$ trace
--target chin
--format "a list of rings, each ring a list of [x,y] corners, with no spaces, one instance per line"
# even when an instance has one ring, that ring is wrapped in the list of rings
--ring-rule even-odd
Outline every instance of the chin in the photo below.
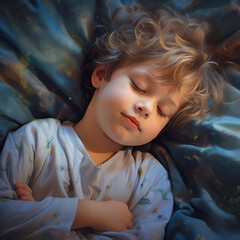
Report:
[[[130,147],[137,146],[141,146],[146,144],[150,142],[152,140],[146,141],[137,141],[126,139],[115,139],[115,142],[123,146],[132,146]]]
[[[106,129],[105,133],[108,137],[109,138],[114,142],[120,145],[125,146],[141,146],[146,144],[150,142],[153,139],[149,139],[143,138],[141,140],[141,136],[137,136],[133,137],[131,132],[129,132],[124,129]]]

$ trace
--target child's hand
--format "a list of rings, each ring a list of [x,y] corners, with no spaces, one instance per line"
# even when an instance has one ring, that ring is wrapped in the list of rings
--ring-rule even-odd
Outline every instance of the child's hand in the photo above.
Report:
[[[35,200],[32,195],[32,191],[30,187],[27,184],[23,183],[17,183],[14,185],[16,189],[16,192],[18,196],[21,199],[19,200],[31,201],[35,201]]]
[[[94,224],[91,226],[93,230],[100,231],[115,231],[117,232],[129,229],[133,227],[132,221],[133,217],[126,204],[120,201],[117,201],[110,200],[106,201],[99,202],[98,201],[99,205],[97,209],[95,209],[95,217]]]
[[[133,217],[126,204],[120,201],[116,201],[110,200],[106,201],[84,200],[79,200],[78,207],[76,213],[75,218],[73,222],[72,229],[76,229],[85,227],[89,227],[96,231],[114,231],[118,232],[132,228],[133,225],[132,222]]]

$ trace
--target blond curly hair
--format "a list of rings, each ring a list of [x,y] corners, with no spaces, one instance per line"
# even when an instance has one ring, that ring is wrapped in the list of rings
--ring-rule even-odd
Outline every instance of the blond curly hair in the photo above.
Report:
[[[223,76],[217,63],[211,60],[211,52],[206,45],[206,38],[209,28],[207,24],[191,18],[187,16],[180,16],[173,11],[167,8],[158,9],[153,13],[139,6],[125,6],[116,10],[113,14],[109,24],[98,25],[97,30],[98,33],[95,41],[88,50],[87,54],[90,60],[84,69],[84,85],[87,89],[87,99],[90,100],[94,90],[91,85],[90,76],[95,67],[99,64],[107,65],[107,70],[106,77],[109,78],[114,70],[126,61],[135,63],[150,60],[154,60],[154,66],[162,71],[161,76],[154,76],[159,81],[173,86],[177,88],[181,91],[186,102],[170,121],[166,128],[180,127],[192,120],[198,118],[205,119],[205,114],[211,112],[221,101],[223,97],[223,92],[227,86],[226,80]],[[189,90],[186,95],[182,90],[186,85]]]

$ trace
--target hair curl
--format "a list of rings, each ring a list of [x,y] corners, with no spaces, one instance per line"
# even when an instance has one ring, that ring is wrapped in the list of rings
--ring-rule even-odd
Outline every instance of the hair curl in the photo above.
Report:
[[[208,32],[208,25],[204,22],[200,22],[185,16],[180,16],[168,8],[159,9],[153,13],[139,6],[135,6],[129,7],[125,6],[116,10],[113,14],[109,25],[100,25],[96,28],[98,33],[95,42],[91,45],[86,54],[88,57],[88,64],[86,64],[83,72],[84,76],[84,85],[87,90],[87,102],[91,99],[94,89],[91,84],[91,75],[94,69],[99,63],[107,66],[106,78],[109,78],[114,70],[120,65],[127,61],[134,62],[140,62],[150,60],[154,60],[156,68],[163,70],[161,76],[155,76],[160,81],[164,82],[177,88],[181,91],[186,102],[170,121],[166,128],[180,127],[192,120],[198,118],[205,119],[205,114],[211,112],[221,101],[223,97],[223,92],[226,88],[227,84],[216,62],[211,61],[211,53],[206,45],[206,36]],[[185,94],[183,90],[187,85],[189,91]]]

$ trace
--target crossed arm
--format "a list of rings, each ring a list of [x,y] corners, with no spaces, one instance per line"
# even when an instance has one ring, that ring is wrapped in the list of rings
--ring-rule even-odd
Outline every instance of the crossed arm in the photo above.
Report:
[[[113,231],[117,232],[125,230],[132,228],[133,224],[132,222],[133,218],[132,214],[129,210],[127,205],[120,201],[115,201],[111,200],[105,201],[83,200],[79,200],[77,209],[74,221],[72,225],[72,229],[76,229],[85,227],[89,227],[97,231]],[[27,184],[23,183],[17,183],[13,186],[15,186],[17,194],[20,200],[29,201],[35,201],[34,197],[33,197],[31,188]]]

